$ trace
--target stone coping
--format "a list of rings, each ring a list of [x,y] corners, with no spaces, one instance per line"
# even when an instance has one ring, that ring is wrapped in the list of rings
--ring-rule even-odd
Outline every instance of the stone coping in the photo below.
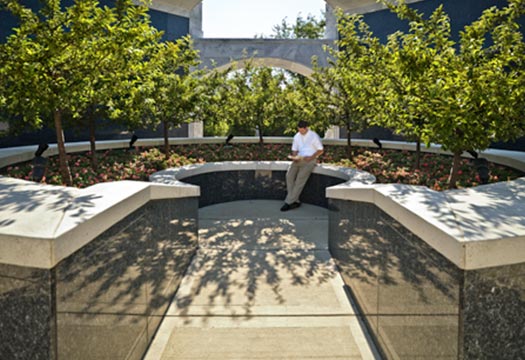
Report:
[[[371,185],[353,184],[347,185],[341,184],[326,189],[327,198],[373,203],[455,264],[461,269],[470,270],[521,263],[525,263],[525,177],[513,181],[490,184],[471,188],[438,192],[425,187],[400,184],[375,184]]]
[[[480,153],[480,157],[486,158],[488,161],[514,168],[519,170],[525,172],[525,152],[494,149],[488,149]],[[32,160],[38,145],[27,146],[8,148],[0,148],[0,169],[9,165]],[[224,143],[225,137],[202,137],[200,138],[170,138],[169,140],[172,145],[196,143],[199,144]],[[97,150],[124,148],[129,147],[129,140],[110,140],[106,141],[97,141]],[[383,148],[388,149],[415,151],[416,147],[415,143],[395,141],[382,141]],[[71,153],[90,150],[90,146],[89,142],[75,142],[66,144],[67,151]],[[153,138],[151,139],[138,139],[136,145],[141,147],[158,146],[163,146],[163,138]],[[292,143],[292,137],[265,137],[264,141],[269,144],[278,143]],[[441,154],[451,155],[451,153],[443,150],[440,145],[433,144],[428,148],[422,147],[422,152],[427,152]],[[352,139],[353,146],[378,148],[371,140],[365,139]],[[258,137],[235,137],[231,142],[232,144],[239,143],[258,143]],[[346,139],[323,139],[323,144],[330,145],[346,146]],[[56,155],[58,152],[56,144],[50,144],[49,148],[44,154],[44,156]],[[468,153],[463,153],[463,157],[472,158]]]
[[[48,269],[53,268],[57,263],[85,245],[109,228],[151,200],[190,197],[199,197],[200,187],[188,184],[168,185],[136,181],[124,181],[101,183],[82,189],[42,184],[0,176],[0,263],[22,266]]]
[[[202,174],[215,172],[234,171],[248,170],[261,171],[286,171],[292,162],[288,161],[231,161],[229,162],[215,162],[200,164],[189,165],[181,167],[168,169],[154,173],[149,178],[151,182],[169,185],[176,185],[183,184],[182,179]],[[339,178],[346,181],[344,184],[349,185],[354,183],[365,184],[372,184],[376,180],[374,176],[366,172],[359,170],[323,164],[317,164],[312,173]]]

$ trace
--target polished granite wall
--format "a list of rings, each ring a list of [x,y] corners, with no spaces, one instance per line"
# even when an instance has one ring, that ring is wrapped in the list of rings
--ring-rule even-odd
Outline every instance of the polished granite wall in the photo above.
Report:
[[[25,359],[45,360],[56,358],[56,326],[52,314],[56,313],[54,297],[55,281],[52,271],[0,264],[0,359],[20,360]]]
[[[480,270],[466,271],[460,269],[373,204],[360,202],[329,199],[329,245],[349,292],[357,302],[364,320],[385,358],[390,359],[408,359],[415,358],[436,359],[517,359],[525,353],[525,329],[525,264]]]
[[[188,177],[180,181],[201,186],[201,195],[199,201],[199,207],[202,207],[218,203],[255,199],[284,200],[286,196],[286,183],[285,179],[286,171],[256,170],[239,170],[233,171],[212,172]],[[307,182],[299,200],[303,202],[324,207],[329,206],[325,195],[325,188],[331,186],[344,182],[343,179],[320,174],[312,173]]]
[[[462,315],[464,320],[462,326],[464,336],[460,338],[463,358],[470,359],[525,359],[525,263],[491,268],[465,272],[463,290],[463,304]]]
[[[0,358],[13,359],[141,359],[167,308],[197,247],[197,234],[198,198],[186,198],[184,199],[154,200],[131,214],[50,270],[39,270],[14,266],[0,265]]]

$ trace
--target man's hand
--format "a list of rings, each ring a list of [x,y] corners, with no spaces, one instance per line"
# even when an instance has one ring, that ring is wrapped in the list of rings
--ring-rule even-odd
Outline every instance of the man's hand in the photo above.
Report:
[[[304,161],[309,162],[314,160],[317,158],[314,156],[307,156],[303,158]]]

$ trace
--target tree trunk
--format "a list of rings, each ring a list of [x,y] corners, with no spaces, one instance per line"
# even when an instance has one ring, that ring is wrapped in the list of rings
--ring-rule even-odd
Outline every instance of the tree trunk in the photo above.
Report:
[[[454,152],[453,160],[453,164],[451,170],[449,178],[449,189],[453,189],[456,188],[456,185],[458,177],[458,172],[461,159],[461,151],[458,151]]]
[[[58,152],[59,154],[59,164],[60,172],[62,177],[62,181],[68,186],[72,186],[72,179],[70,170],[68,164],[63,131],[61,118],[61,114],[60,110],[54,110],[54,121],[56,132]]]
[[[347,156],[349,160],[352,160],[353,157],[352,152],[351,133],[351,128],[349,124],[348,123],[346,127],[347,133]]]
[[[97,170],[98,165],[97,161],[96,152],[95,128],[95,124],[94,113],[90,111],[88,115],[89,117],[88,122],[89,120],[89,135],[90,141],[91,161],[91,165],[93,170]]]
[[[170,155],[170,151],[169,140],[168,136],[169,124],[166,122],[168,121],[163,121],[163,126],[164,144],[164,152],[166,159],[168,159]]]
[[[420,165],[421,149],[421,139],[419,136],[416,141],[416,154],[415,165],[415,169],[420,169]]]
[[[263,136],[262,127],[259,123],[258,127],[259,143],[261,146],[262,147],[264,142],[263,141]]]

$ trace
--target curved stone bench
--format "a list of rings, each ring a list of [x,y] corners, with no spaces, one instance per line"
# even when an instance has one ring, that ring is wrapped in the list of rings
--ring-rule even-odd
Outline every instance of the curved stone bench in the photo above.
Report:
[[[190,165],[177,168],[172,168],[155,173],[150,176],[151,182],[169,185],[191,184],[200,186],[200,193],[199,206],[201,207],[213,204],[238,200],[263,199],[284,200],[286,193],[286,187],[285,174],[291,162],[287,161],[236,161],[234,162],[220,162]],[[318,164],[307,182],[301,196],[301,201],[310,204],[327,207],[325,188],[342,183],[346,185],[357,184],[371,184],[375,182],[375,177],[367,172],[349,168]]]

